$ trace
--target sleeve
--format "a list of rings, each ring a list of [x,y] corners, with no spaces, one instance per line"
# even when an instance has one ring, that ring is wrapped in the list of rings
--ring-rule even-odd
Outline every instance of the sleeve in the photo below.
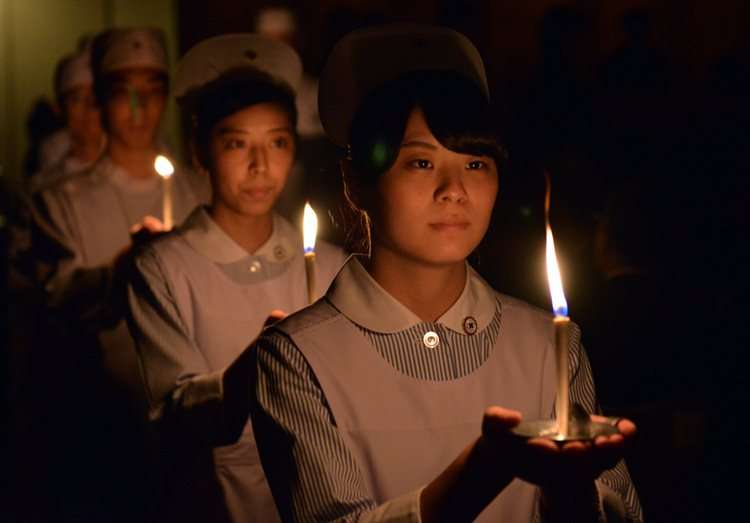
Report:
[[[152,247],[146,247],[135,259],[133,275],[127,289],[128,301],[128,325],[135,341],[149,405],[149,417],[162,437],[170,441],[181,441],[186,444],[216,446],[237,442],[248,416],[249,372],[235,374],[245,375],[244,383],[238,384],[243,393],[233,393],[237,386],[227,386],[224,380],[224,371],[211,371],[201,349],[195,343],[186,326],[182,315],[190,311],[181,311],[175,300],[171,285],[158,255]]]
[[[338,432],[322,390],[307,362],[291,340],[279,332],[270,331],[257,342],[254,352],[254,394],[251,400],[251,411],[256,440],[265,472],[283,521],[288,522],[347,522],[369,523],[384,522],[395,523],[420,522],[420,489],[378,505],[369,493],[354,457]]]
[[[48,306],[57,313],[80,320],[88,326],[94,327],[114,325],[122,316],[122,296],[123,285],[116,280],[113,263],[90,268],[83,267],[82,249],[76,233],[76,225],[66,203],[66,197],[61,188],[44,190],[36,196],[31,207],[34,225],[32,242],[40,264],[46,268],[43,274],[38,274],[40,282],[46,292]]]
[[[600,520],[608,522],[615,522],[642,523],[643,519],[642,511],[637,494],[624,461],[620,461],[614,468],[606,471],[597,479],[596,484],[599,498]],[[589,360],[580,342],[581,337],[579,328],[575,325],[571,332],[570,368],[571,372],[570,396],[572,401],[581,404],[587,412],[600,413],[596,398],[593,378]]]

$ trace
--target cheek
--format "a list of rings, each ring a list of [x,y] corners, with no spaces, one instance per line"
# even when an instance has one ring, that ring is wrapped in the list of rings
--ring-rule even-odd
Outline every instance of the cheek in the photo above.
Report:
[[[493,208],[497,197],[499,187],[497,178],[495,176],[478,180],[470,186],[471,199],[475,202],[475,207],[479,210],[488,215],[491,214]]]
[[[268,156],[269,170],[275,178],[281,181],[285,181],[289,174],[292,168],[294,160],[294,153],[290,150],[274,150]]]
[[[129,108],[126,104],[114,103],[106,104],[105,111],[106,118],[111,127],[115,127],[121,125],[129,119]]]
[[[165,99],[161,98],[154,98],[149,100],[146,109],[149,114],[153,119],[158,120],[163,112],[165,105]]]

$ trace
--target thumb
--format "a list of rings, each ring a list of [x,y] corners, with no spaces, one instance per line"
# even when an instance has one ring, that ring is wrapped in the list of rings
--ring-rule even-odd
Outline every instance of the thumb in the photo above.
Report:
[[[522,414],[518,411],[497,406],[493,406],[486,409],[483,417],[482,430],[483,434],[491,437],[505,435],[511,429],[517,426],[522,421]]]

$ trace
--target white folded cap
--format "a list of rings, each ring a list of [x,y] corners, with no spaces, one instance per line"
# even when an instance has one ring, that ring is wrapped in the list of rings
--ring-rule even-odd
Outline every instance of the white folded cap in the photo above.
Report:
[[[319,115],[326,133],[333,142],[342,147],[348,143],[351,122],[365,96],[384,84],[407,73],[421,71],[447,71],[459,73],[475,83],[489,100],[489,91],[484,66],[478,51],[465,35],[447,28],[410,24],[398,24],[357,30],[347,35],[338,42],[329,57],[320,79],[319,96]]]
[[[295,50],[283,42],[255,34],[246,34],[224,35],[210,38],[199,43],[188,51],[178,65],[173,91],[178,100],[197,91],[226,73],[245,69],[259,71],[268,75],[275,81],[288,87],[296,94],[302,77],[302,63]]]
[[[90,54],[87,50],[82,52],[66,56],[59,63],[55,78],[55,90],[58,96],[74,88],[78,87],[89,86],[93,84],[93,77],[90,64]]]
[[[131,68],[146,68],[166,72],[168,68],[166,52],[165,37],[161,30],[154,28],[115,28],[107,31],[94,40],[92,54],[98,58],[97,63],[93,64],[96,68],[96,74],[105,74]]]

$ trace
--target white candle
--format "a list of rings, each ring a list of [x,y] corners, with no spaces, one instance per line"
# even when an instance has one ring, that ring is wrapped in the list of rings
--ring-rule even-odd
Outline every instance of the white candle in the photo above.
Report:
[[[549,177],[547,175],[547,188],[545,202],[546,239],[546,263],[548,280],[554,315],[554,320],[557,379],[556,404],[555,402],[556,421],[558,434],[564,437],[568,434],[570,409],[569,402],[569,379],[568,360],[570,320],[568,316],[568,309],[563,290],[561,277],[556,255],[553,236],[549,221],[549,208],[551,188]]]
[[[163,185],[163,224],[165,230],[170,230],[173,224],[172,207],[172,176],[174,172],[174,168],[169,159],[162,155],[158,155],[155,160],[154,165],[156,172],[162,177]]]
[[[315,296],[315,289],[316,285],[315,278],[315,247],[318,225],[317,217],[314,211],[310,205],[306,203],[304,208],[303,223],[303,240],[307,287],[308,299],[308,303],[313,303]]]

